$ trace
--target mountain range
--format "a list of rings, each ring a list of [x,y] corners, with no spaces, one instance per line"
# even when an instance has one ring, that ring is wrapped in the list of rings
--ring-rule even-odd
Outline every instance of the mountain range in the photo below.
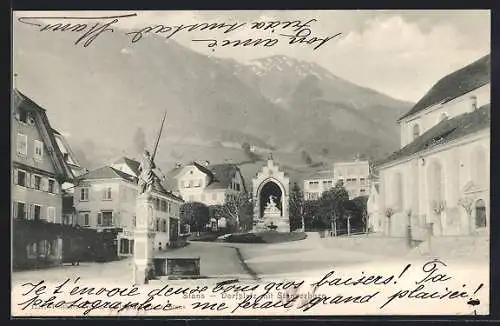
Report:
[[[378,158],[399,148],[399,132],[395,121],[413,105],[341,79],[317,64],[283,56],[274,56],[243,63],[233,60],[206,56],[185,47],[172,40],[150,36],[133,45],[123,33],[110,33],[88,48],[73,45],[76,36],[71,33],[41,33],[26,25],[14,23],[13,66],[17,74],[16,87],[46,110],[54,128],[65,134],[83,164],[93,168],[123,155],[136,157],[140,151],[136,134],[144,134],[146,144],[153,144],[159,129],[162,113],[167,110],[166,126],[159,146],[157,159],[158,165],[167,170],[179,161],[208,160],[214,163],[228,162],[257,164],[256,157],[241,148],[246,143],[257,148],[262,155],[270,151],[292,170],[306,171],[313,166],[321,167],[321,162],[350,158],[359,153]],[[248,169],[249,176],[255,173],[253,168]],[[304,152],[310,159],[305,161]]]

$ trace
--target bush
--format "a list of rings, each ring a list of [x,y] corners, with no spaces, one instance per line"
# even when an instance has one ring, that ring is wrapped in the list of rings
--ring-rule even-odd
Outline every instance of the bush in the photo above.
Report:
[[[272,232],[264,232],[260,233],[251,233],[233,234],[229,236],[226,240],[226,242],[235,243],[278,243],[294,241],[302,240],[307,237],[306,233],[302,232],[292,232],[288,233]]]

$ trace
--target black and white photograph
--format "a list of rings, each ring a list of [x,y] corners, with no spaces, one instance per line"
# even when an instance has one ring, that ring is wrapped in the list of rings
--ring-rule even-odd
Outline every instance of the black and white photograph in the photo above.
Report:
[[[490,141],[491,19],[490,10],[342,10],[86,11],[12,11],[11,166],[11,309],[12,317],[223,316],[342,316],[388,315],[479,316],[490,315]]]

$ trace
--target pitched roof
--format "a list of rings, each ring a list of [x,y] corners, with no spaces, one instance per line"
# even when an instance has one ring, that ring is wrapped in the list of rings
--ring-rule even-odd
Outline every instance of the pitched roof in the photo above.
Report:
[[[133,177],[130,176],[109,166],[104,166],[91,171],[78,177],[78,180],[89,180],[102,179],[121,178],[126,180],[131,181]]]
[[[137,161],[133,159],[131,159],[127,157],[123,157],[121,158],[114,163],[116,164],[123,163],[127,165],[136,175],[139,175],[139,170],[140,162]]]
[[[240,170],[237,165],[228,163],[220,164],[208,166],[208,168],[211,172],[213,177],[212,182],[208,188],[215,189],[227,188],[230,186],[233,179],[237,173],[241,174]],[[243,177],[241,177],[243,190],[246,191],[245,183]]]
[[[306,178],[306,180],[313,179],[332,179],[334,178],[334,174],[333,171],[327,170],[325,171],[318,171],[313,173]]]
[[[12,93],[12,101],[15,108],[23,107],[23,109],[28,110],[33,113],[35,113],[35,122],[37,127],[38,127],[43,141],[49,150],[49,155],[51,158],[57,173],[66,181],[71,181],[74,177],[71,169],[65,161],[62,153],[58,145],[52,128],[46,114],[46,110],[37,104],[17,89],[14,89]]]
[[[401,120],[407,117],[423,110],[430,106],[440,103],[445,103],[484,85],[490,82],[491,66],[490,54],[489,54],[472,63],[442,78],[414,105],[412,109],[398,119]]]
[[[490,114],[490,104],[487,104],[476,110],[475,111],[463,114],[450,119],[444,120],[417,138],[411,143],[382,160],[378,161],[375,165],[379,166],[411,155],[423,150],[439,146],[448,142],[468,135],[490,127],[490,123],[491,119]]]
[[[123,180],[137,184],[138,178],[113,168],[109,166],[103,166],[103,167],[93,170],[77,178],[79,180],[85,180],[108,179],[112,179],[119,178]],[[173,194],[163,186],[161,180],[157,177],[155,177],[153,185],[153,191],[159,193],[176,200],[182,200],[181,198]]]

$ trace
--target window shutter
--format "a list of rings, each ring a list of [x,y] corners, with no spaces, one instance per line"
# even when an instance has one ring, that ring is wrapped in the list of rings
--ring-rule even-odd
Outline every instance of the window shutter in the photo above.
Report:
[[[13,217],[15,218],[19,217],[16,215],[18,215],[17,210],[18,212],[17,207],[18,203],[17,202],[13,202]]]
[[[34,205],[32,204],[28,204],[30,205],[25,206],[25,218],[30,219],[34,219]]]
[[[18,171],[17,169],[13,169],[13,184],[17,185],[18,183]]]
[[[44,191],[48,192],[48,179],[44,177],[42,177],[41,182],[41,189]]]
[[[102,225],[102,213],[100,212],[98,212],[97,217],[97,223],[98,225]]]

